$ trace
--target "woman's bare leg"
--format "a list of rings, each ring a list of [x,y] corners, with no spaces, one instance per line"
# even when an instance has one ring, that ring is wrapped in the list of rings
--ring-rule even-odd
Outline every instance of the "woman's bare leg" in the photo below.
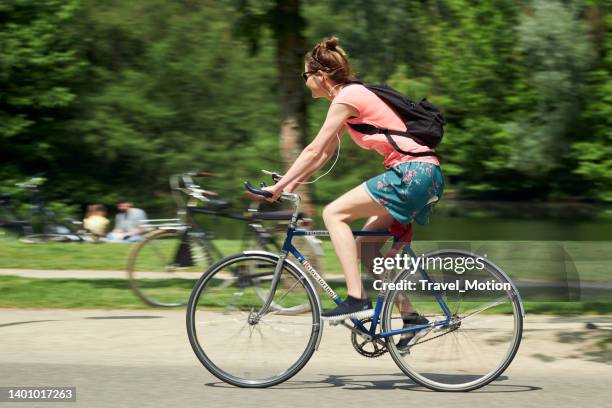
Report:
[[[358,257],[361,261],[361,263],[368,271],[372,276],[380,278],[380,276],[374,275],[372,270],[374,258],[380,256],[380,250],[389,239],[389,237],[358,237],[356,241],[357,243]],[[395,219],[388,213],[378,216],[370,217],[363,227],[364,231],[385,231],[390,227]],[[403,293],[399,293],[395,301],[395,303],[399,310],[402,317],[405,317],[416,311],[407,297]],[[362,284],[362,298],[366,298],[367,294]]]
[[[358,260],[361,264],[372,276],[377,277],[373,272],[373,266],[374,258],[381,256],[380,251],[385,244],[389,240],[389,236],[377,237],[367,237],[363,236],[356,239],[357,253]],[[361,229],[365,231],[387,231],[389,227],[393,222],[393,217],[388,213],[382,215],[370,217]],[[365,289],[362,283],[362,298],[366,298],[367,294]]]
[[[355,298],[361,298],[362,292],[362,287],[357,255],[357,245],[349,224],[355,220],[388,214],[387,210],[372,198],[365,189],[363,185],[359,185],[326,206],[323,212],[323,218],[330,235],[335,251],[343,270],[349,295]]]

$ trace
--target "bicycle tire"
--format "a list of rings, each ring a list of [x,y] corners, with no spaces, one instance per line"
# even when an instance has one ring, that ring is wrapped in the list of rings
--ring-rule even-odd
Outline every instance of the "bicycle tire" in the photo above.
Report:
[[[310,316],[312,320],[310,335],[302,352],[293,364],[280,374],[270,377],[258,379],[248,379],[239,377],[228,372],[222,368],[210,358],[198,340],[198,330],[196,326],[196,314],[199,301],[209,282],[213,282],[216,274],[223,271],[226,266],[230,266],[239,262],[254,261],[261,263],[266,263],[273,268],[280,256],[270,253],[261,252],[257,254],[240,253],[224,258],[211,267],[199,280],[194,287],[187,306],[186,317],[186,322],[188,337],[193,350],[199,360],[208,371],[219,379],[229,384],[245,388],[265,388],[279,384],[291,378],[301,370],[312,356],[320,339],[322,328],[320,317],[320,303],[315,290],[300,270],[289,262],[284,263],[282,274],[286,273],[296,281],[300,281],[310,303],[309,314],[306,319]],[[234,357],[233,353],[216,353],[220,355]],[[289,342],[281,341],[276,343],[285,345]],[[275,352],[275,357],[283,354]],[[268,364],[272,365],[271,360],[266,360]],[[281,289],[277,289],[277,295]]]
[[[436,377],[436,373],[427,373],[427,377],[413,369],[396,346],[393,336],[387,338],[387,347],[393,360],[404,373],[416,383],[436,391],[458,391],[467,392],[483,387],[496,379],[507,369],[516,355],[521,342],[523,326],[523,307],[517,290],[503,270],[486,258],[480,257],[492,275],[500,282],[508,282],[511,288],[506,291],[511,302],[514,327],[511,341],[504,356],[496,367],[478,379],[462,383],[445,383],[438,380],[433,380],[429,377]],[[382,315],[383,332],[392,330],[391,314],[395,306],[394,301],[399,290],[389,290],[385,297],[385,304]],[[456,256],[469,257],[479,257],[477,254],[459,250],[440,250],[423,255],[423,260],[433,256],[443,258]],[[455,335],[455,331],[459,333],[461,326],[441,334],[435,334],[428,340],[435,341],[447,334]],[[408,278],[408,275],[412,275],[411,270],[403,270],[392,282],[396,283]],[[411,347],[418,347],[420,343],[424,343],[428,341],[426,337]],[[451,378],[451,376],[438,374],[436,378]],[[415,359],[411,350],[409,359]],[[460,322],[467,321],[464,316]],[[452,345],[457,348],[457,344]],[[441,359],[438,354],[437,358]]]
[[[129,285],[134,294],[145,303],[154,307],[177,307],[184,306],[187,302],[189,294],[185,294],[184,299],[177,301],[161,300],[169,295],[160,294],[155,295],[145,289],[139,276],[143,271],[136,271],[139,260],[143,255],[144,249],[163,239],[175,239],[180,240],[182,235],[187,233],[186,231],[173,229],[161,229],[150,232],[133,246],[128,257],[127,270]],[[200,262],[196,267],[197,271],[192,273],[201,275],[210,263],[210,255],[206,243],[193,237],[189,236],[193,245],[198,245],[198,250],[202,251]],[[164,266],[166,272],[172,272],[174,268],[171,257],[175,254],[175,250],[171,250]],[[172,276],[168,276],[167,279],[172,279]],[[195,276],[193,281],[196,281]]]

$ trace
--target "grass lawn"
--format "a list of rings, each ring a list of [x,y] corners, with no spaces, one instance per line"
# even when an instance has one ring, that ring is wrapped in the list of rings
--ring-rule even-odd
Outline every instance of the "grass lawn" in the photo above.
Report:
[[[580,241],[560,242],[538,241],[507,242],[501,241],[477,242],[448,242],[440,243],[428,241],[414,242],[413,248],[418,255],[442,248],[458,248],[481,254],[498,265],[514,279],[567,280],[583,280],[603,282],[612,282],[612,252],[610,248],[611,242],[601,241]],[[5,237],[0,237],[0,268],[48,269],[53,270],[125,270],[129,252],[134,244],[117,244],[63,243],[27,244]],[[324,273],[337,273],[341,270],[330,241],[326,240],[323,244],[325,253],[324,262]],[[227,255],[237,252],[240,248],[240,242],[231,240],[214,240],[223,254]]]
[[[9,308],[69,308],[140,309],[149,307],[141,302],[131,291],[124,280],[114,279],[36,279],[11,276],[0,276],[0,307]],[[525,302],[526,313],[564,314],[612,314],[612,301],[600,301],[596,302]],[[217,307],[223,304],[223,299],[227,298],[228,293],[222,293],[210,298],[205,304],[212,307]],[[346,293],[343,283],[333,283],[332,287],[339,295],[344,297]],[[322,295],[323,307],[328,308],[332,306],[332,300]],[[188,296],[190,288],[185,286],[183,293]]]
[[[455,248],[486,255],[488,259],[499,265],[515,280],[527,280],[532,279],[558,281],[566,279],[612,283],[612,255],[609,242],[594,241],[590,242],[545,242],[541,241],[519,242],[492,241],[488,242],[449,242],[439,243],[427,241],[414,242],[413,249],[419,254],[442,248]],[[131,293],[126,281],[109,279],[88,280],[84,279],[34,279],[6,276],[0,278],[0,307],[99,308],[143,308],[147,307]],[[45,244],[25,244],[9,238],[0,236],[0,268],[15,268],[59,270],[125,270],[128,255],[134,244],[49,243]],[[563,302],[535,302],[525,293],[527,311],[531,313],[610,313],[612,303],[607,301],[605,297],[601,301]],[[330,242],[324,240],[324,273],[336,273],[341,270]],[[231,240],[216,240],[215,243],[226,256],[240,250],[240,242]],[[344,283],[332,283],[333,288],[342,296],[346,295]],[[190,287],[177,288],[177,295],[188,297]],[[331,302],[323,296],[325,308],[331,306]]]
[[[14,239],[3,237],[0,241],[0,268],[44,269],[53,270],[125,270],[127,261],[128,255],[134,244],[88,243],[56,243],[30,244],[22,243]],[[238,251],[240,243],[236,241],[220,241],[215,241],[224,254],[228,254]]]

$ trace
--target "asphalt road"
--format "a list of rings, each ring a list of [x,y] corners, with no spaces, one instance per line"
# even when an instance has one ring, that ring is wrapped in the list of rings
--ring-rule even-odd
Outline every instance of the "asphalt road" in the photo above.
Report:
[[[495,382],[472,393],[436,393],[416,385],[400,372],[388,355],[368,360],[354,352],[349,342],[349,332],[341,327],[326,327],[320,347],[306,367],[288,382],[270,389],[240,389],[220,382],[203,368],[191,350],[186,335],[183,311],[18,310],[0,309],[0,386],[77,386],[77,402],[57,403],[0,403],[0,408],[37,406],[52,407],[332,407],[355,405],[389,406],[476,407],[612,407],[612,350],[599,348],[594,344],[610,332],[611,318],[597,317],[569,318],[565,317],[527,316],[521,349],[509,369]],[[587,322],[595,323],[599,328],[587,329]]]

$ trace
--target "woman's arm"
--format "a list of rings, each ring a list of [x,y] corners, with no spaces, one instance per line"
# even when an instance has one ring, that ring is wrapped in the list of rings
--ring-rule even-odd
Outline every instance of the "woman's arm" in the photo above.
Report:
[[[303,176],[289,184],[285,187],[283,191],[288,192],[293,192],[299,185],[301,183],[309,179],[317,170],[321,168],[330,160],[334,153],[339,143],[339,137],[343,137],[341,134],[342,130],[340,130],[337,137],[333,139],[328,145],[322,155],[320,155],[319,159],[315,165],[312,166],[316,168],[302,175]]]
[[[280,181],[273,186],[265,188],[273,193],[272,201],[276,200],[281,193],[290,187],[295,188],[296,184],[319,169],[329,158],[330,145],[334,148],[337,143],[336,134],[341,131],[345,120],[352,116],[358,116],[357,111],[352,107],[348,105],[338,103],[331,105],[324,123],[316,137],[300,154],[296,160]]]

